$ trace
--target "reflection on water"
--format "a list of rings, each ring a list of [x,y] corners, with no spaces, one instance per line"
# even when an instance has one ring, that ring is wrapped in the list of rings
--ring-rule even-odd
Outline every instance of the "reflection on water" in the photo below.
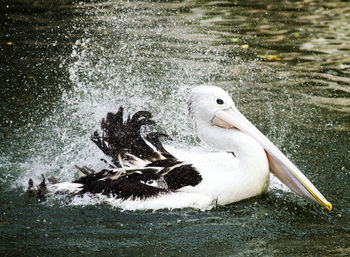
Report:
[[[1,101],[0,157],[1,205],[1,250],[7,255],[47,255],[68,250],[76,255],[105,255],[112,250],[117,255],[231,255],[345,256],[349,254],[350,176],[350,95],[349,26],[350,6],[347,2],[291,1],[173,1],[87,1],[78,4],[60,0],[51,5],[40,1],[24,0],[15,2],[5,0],[5,7],[1,11],[0,59]],[[29,177],[39,180],[40,174],[55,175],[62,180],[71,180],[75,175],[72,166],[86,164],[92,167],[104,167],[99,160],[103,155],[87,140],[107,111],[115,110],[122,104],[132,111],[146,108],[154,113],[160,129],[167,131],[182,148],[194,145],[197,141],[187,116],[186,102],[190,87],[202,84],[220,85],[231,93],[238,107],[294,161],[334,205],[335,210],[329,213],[309,204],[293,195],[275,189],[265,196],[206,212],[187,210],[148,212],[121,212],[105,205],[71,206],[68,199],[52,199],[42,203],[24,194],[23,190]]]

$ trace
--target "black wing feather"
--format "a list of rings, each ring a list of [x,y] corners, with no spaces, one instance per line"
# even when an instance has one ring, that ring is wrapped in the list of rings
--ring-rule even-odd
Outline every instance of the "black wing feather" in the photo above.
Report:
[[[130,119],[130,115],[125,122],[123,119],[123,109],[121,106],[117,113],[108,113],[105,119],[101,121],[102,135],[95,131],[91,138],[91,139],[104,153],[112,158],[112,162],[118,167],[122,167],[119,162],[118,155],[124,160],[128,160],[130,155],[146,160],[151,161],[159,159],[160,157],[159,153],[154,151],[145,141],[141,133],[141,127],[148,125],[153,125],[155,122],[151,118],[152,116],[150,112],[144,111],[136,112]],[[162,146],[159,140],[159,136],[168,136],[162,133],[150,134],[149,137],[159,148],[159,152],[169,155]]]

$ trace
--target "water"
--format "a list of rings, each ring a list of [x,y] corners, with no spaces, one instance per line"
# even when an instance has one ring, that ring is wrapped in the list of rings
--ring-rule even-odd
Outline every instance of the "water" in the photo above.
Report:
[[[350,149],[350,50],[348,42],[350,37],[350,6],[348,2],[334,1],[325,3],[316,1],[165,1],[108,1],[72,3],[68,1],[24,1],[5,1],[1,7],[0,66],[1,85],[0,176],[1,189],[0,250],[2,256],[96,255],[155,256],[341,256],[350,255]],[[240,110],[298,165],[301,169],[334,206],[332,213],[273,187],[267,195],[207,211],[187,209],[148,211],[123,211],[107,203],[88,201],[78,203],[63,197],[41,201],[27,195],[25,189],[28,178],[40,181],[40,175],[54,175],[63,181],[73,179],[75,175],[73,165],[87,164],[94,169],[104,167],[99,160],[103,156],[89,140],[89,136],[99,125],[99,121],[107,111],[116,110],[121,104],[131,111],[147,109],[154,113],[159,128],[169,133],[177,146],[188,148],[198,143],[188,119],[186,106],[187,96],[191,87],[204,84],[218,85],[229,91]]]

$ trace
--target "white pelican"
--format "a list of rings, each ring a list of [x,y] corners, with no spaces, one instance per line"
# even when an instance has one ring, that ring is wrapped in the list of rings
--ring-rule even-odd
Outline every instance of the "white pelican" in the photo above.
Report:
[[[29,181],[29,191],[35,190],[40,195],[51,193],[69,192],[73,194],[100,194],[127,201],[142,201],[159,198],[169,194],[173,195],[202,196],[215,202],[220,205],[225,205],[262,194],[268,189],[270,171],[294,192],[312,202],[319,203],[331,211],[332,205],[325,198],[294,164],[268,139],[237,110],[231,98],[223,89],[212,86],[201,86],[193,89],[189,101],[189,110],[199,137],[204,143],[217,151],[204,153],[183,152],[170,147],[164,148],[158,137],[167,135],[158,132],[148,133],[142,132],[141,127],[154,123],[149,112],[143,111],[138,112],[124,120],[122,107],[116,114],[108,113],[106,118],[101,121],[102,136],[95,132],[91,139],[104,153],[112,158],[112,165],[107,169],[96,172],[86,167],[76,167],[81,178],[71,183],[59,183],[51,178],[49,187],[45,184],[45,180],[37,187],[33,187],[33,181]]]

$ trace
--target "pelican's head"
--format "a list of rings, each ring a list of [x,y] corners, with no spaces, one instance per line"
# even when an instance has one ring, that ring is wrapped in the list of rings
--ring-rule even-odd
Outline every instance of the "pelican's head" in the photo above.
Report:
[[[264,135],[238,111],[229,95],[222,88],[211,86],[200,86],[193,89],[190,97],[189,106],[190,113],[195,123],[196,127],[201,126],[215,126],[227,129],[237,129],[251,137],[263,147],[266,153],[269,162],[270,170],[287,186],[293,191],[299,195],[311,201],[321,204],[331,211],[332,206],[316,188],[294,164]]]
[[[211,124],[214,118],[217,111],[230,109],[234,104],[232,98],[222,89],[218,87],[212,86],[199,86],[201,87],[196,87],[192,90],[189,102],[189,111],[191,116],[196,124],[199,123],[204,123]]]

